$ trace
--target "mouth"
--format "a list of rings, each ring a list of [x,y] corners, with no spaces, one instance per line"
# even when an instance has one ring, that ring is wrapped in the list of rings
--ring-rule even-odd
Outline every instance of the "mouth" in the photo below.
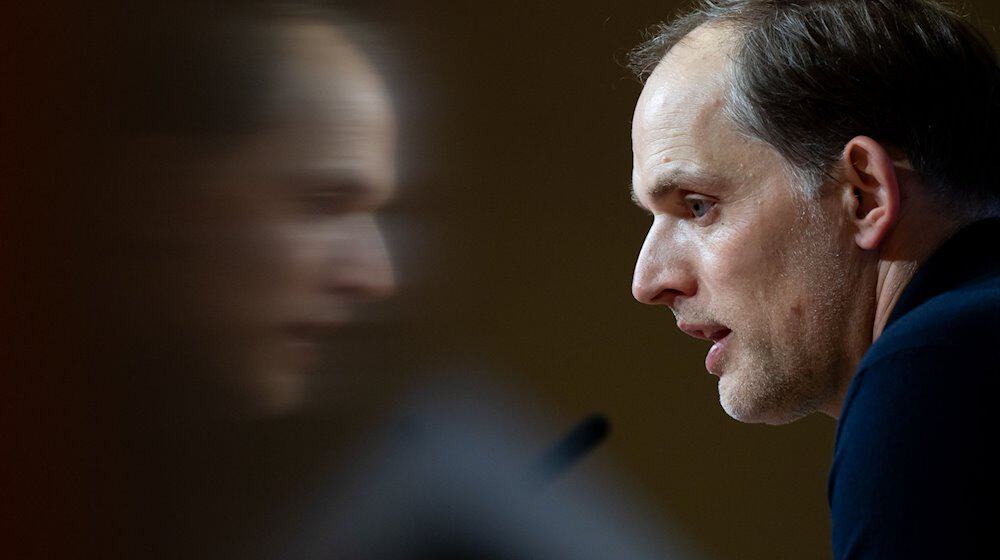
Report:
[[[282,331],[291,338],[311,342],[321,342],[332,337],[344,327],[345,321],[334,319],[321,319],[317,320],[303,321],[285,323],[282,327]]]
[[[732,333],[731,329],[720,324],[689,324],[681,322],[677,324],[681,330],[693,337],[712,341],[713,345],[708,352],[705,359],[705,366],[707,371],[717,375],[721,375],[719,368],[722,355],[726,347]]]
[[[281,351],[286,366],[292,371],[303,373],[311,371],[320,363],[324,347],[329,341],[334,340],[348,323],[340,317],[330,315],[286,322],[281,324],[279,328]]]
[[[714,342],[718,342],[730,334],[731,330],[723,325],[711,323],[701,324],[694,324],[682,322],[678,322],[678,328],[690,336],[706,340],[710,340]]]
[[[711,341],[718,343],[730,335],[732,331],[727,328],[722,328],[712,333],[709,337]]]
[[[716,375],[722,375],[719,367],[722,354],[725,349],[731,333],[730,329],[724,329],[724,331],[719,331],[712,339],[714,343],[705,358],[705,366],[707,371]]]

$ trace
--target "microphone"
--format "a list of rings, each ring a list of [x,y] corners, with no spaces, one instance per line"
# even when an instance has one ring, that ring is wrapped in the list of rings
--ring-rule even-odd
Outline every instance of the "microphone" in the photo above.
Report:
[[[582,420],[545,452],[541,456],[532,471],[532,479],[538,484],[543,486],[552,482],[568,470],[582,458],[594,449],[607,438],[610,430],[610,422],[604,414],[595,413]]]

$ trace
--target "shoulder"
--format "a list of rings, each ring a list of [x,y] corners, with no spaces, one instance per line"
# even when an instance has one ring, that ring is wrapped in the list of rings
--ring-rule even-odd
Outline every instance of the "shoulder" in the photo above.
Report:
[[[890,414],[897,420],[910,414],[922,415],[949,410],[958,413],[957,409],[983,399],[993,399],[990,388],[995,388],[1000,377],[1000,278],[995,277],[935,296],[892,323],[864,356],[852,381],[841,414],[838,437],[856,422]]]
[[[984,536],[976,529],[983,519],[993,519],[990,503],[997,496],[996,461],[990,454],[997,432],[997,417],[992,411],[997,398],[1000,367],[998,360],[997,298],[940,298],[928,302],[898,321],[884,345],[866,357],[851,386],[838,425],[834,461],[828,486],[836,557],[879,558],[945,556],[956,553],[963,543],[975,543]]]
[[[974,557],[977,551],[989,548],[1000,481],[995,474],[1000,465],[993,453],[999,422],[994,408],[1000,389],[1000,280],[990,254],[953,251],[949,258],[940,259],[924,274],[922,290],[941,290],[925,298],[894,320],[864,356],[847,393],[838,423],[833,464],[828,489],[832,518],[834,556],[839,559]]]
[[[1000,377],[1000,277],[989,277],[931,298],[902,316],[889,327],[864,356],[852,381],[841,412],[837,436],[838,448],[859,429],[872,438],[891,429],[893,437],[901,437],[926,424],[931,433],[938,433],[960,422],[971,421],[970,415],[984,415],[995,399]]]

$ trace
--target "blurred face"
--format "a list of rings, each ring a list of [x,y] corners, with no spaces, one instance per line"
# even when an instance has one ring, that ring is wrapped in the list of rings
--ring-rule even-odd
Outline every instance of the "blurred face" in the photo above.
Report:
[[[706,357],[706,369],[719,378],[720,403],[729,415],[745,422],[786,423],[818,409],[829,412],[853,364],[854,332],[864,332],[862,318],[871,312],[852,292],[859,276],[849,260],[851,241],[835,200],[806,200],[778,154],[768,147],[737,134],[724,114],[724,31],[700,29],[672,49],[650,77],[638,101],[633,120],[633,194],[637,203],[652,214],[652,223],[639,256],[633,279],[633,295],[643,303],[666,306],[674,313],[680,330],[713,343]]]
[[[303,22],[288,25],[282,31],[281,73],[275,113],[280,116],[272,129],[236,148],[214,183],[222,187],[228,204],[244,206],[244,228],[253,239],[245,256],[253,271],[238,279],[231,268],[224,272],[230,303],[225,312],[240,328],[234,351],[245,363],[233,375],[241,393],[247,393],[257,411],[281,412],[295,407],[306,397],[322,345],[341,329],[358,319],[359,305],[388,295],[393,289],[393,274],[386,245],[376,221],[376,211],[392,197],[395,181],[395,121],[383,82],[359,50],[331,25]],[[337,374],[325,364],[323,375]]]

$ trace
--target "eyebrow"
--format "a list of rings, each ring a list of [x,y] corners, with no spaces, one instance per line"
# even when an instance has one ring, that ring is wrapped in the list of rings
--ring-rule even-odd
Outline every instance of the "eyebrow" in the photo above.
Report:
[[[713,184],[717,184],[722,181],[717,177],[701,170],[694,170],[679,168],[673,168],[659,175],[651,187],[646,190],[646,196],[655,201],[666,197],[676,190],[685,186]],[[636,194],[635,185],[630,183],[629,187],[630,197],[633,203],[645,210],[649,211],[641,202]]]

